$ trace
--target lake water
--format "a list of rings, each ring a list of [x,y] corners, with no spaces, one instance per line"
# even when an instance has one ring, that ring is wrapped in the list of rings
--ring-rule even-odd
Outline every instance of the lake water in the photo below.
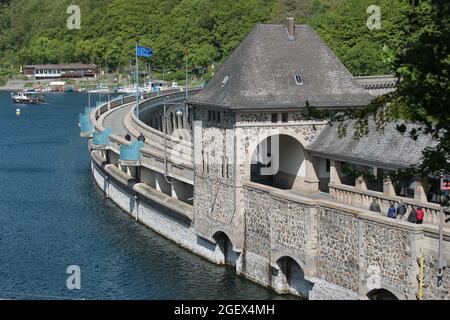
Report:
[[[232,269],[214,265],[183,249],[136,222],[104,196],[95,184],[90,172],[90,158],[85,139],[79,138],[78,115],[88,100],[87,95],[71,93],[46,94],[46,105],[21,105],[21,116],[16,116],[17,105],[11,104],[8,91],[0,94],[0,298],[31,299],[278,299],[283,298],[270,291],[236,275]],[[67,290],[66,283],[68,276],[67,267],[71,265],[78,265],[81,270],[81,290]]]

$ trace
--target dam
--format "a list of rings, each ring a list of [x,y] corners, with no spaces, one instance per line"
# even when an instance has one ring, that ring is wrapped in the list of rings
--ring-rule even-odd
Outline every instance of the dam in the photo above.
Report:
[[[336,112],[366,105],[375,97],[395,89],[396,81],[392,76],[354,78],[310,26],[301,25],[257,25],[204,88],[190,88],[188,100],[182,91],[146,94],[136,103],[136,97],[126,96],[105,103],[80,115],[81,135],[87,138],[92,160],[91,170],[98,185],[108,197],[131,216],[177,244],[216,264],[225,264],[235,268],[235,273],[283,294],[290,294],[312,299],[448,299],[450,276],[437,267],[447,264],[450,253],[448,208],[442,211],[435,194],[428,192],[420,179],[399,182],[389,179],[389,173],[419,162],[422,150],[434,142],[426,135],[415,141],[399,135],[394,123],[388,123],[382,135],[372,129],[367,137],[356,139],[350,135],[340,139],[337,126],[326,121],[309,117],[305,106],[311,105]],[[408,213],[420,208],[424,211],[423,224],[414,224],[404,219],[391,219],[385,214],[390,206],[404,204]],[[353,177],[344,169],[349,166],[384,178],[369,180],[363,176]],[[294,66],[299,69],[298,74],[291,74]],[[129,133],[131,141],[123,139]]]

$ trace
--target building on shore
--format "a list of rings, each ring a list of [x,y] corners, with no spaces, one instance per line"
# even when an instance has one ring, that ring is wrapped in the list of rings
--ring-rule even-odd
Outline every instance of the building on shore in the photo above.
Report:
[[[150,96],[139,105],[139,120],[133,96],[101,105],[84,118],[95,122],[82,121],[82,136],[88,136],[95,181],[108,197],[135,218],[176,243],[216,263],[234,266],[236,273],[279,292],[300,295],[309,299],[450,299],[450,275],[447,270],[438,276],[438,265],[447,266],[450,259],[450,243],[449,212],[446,213],[441,246],[439,228],[440,208],[433,186],[438,181],[428,181],[427,187],[419,177],[406,181],[391,180],[389,173],[421,162],[423,149],[436,143],[426,134],[415,140],[396,131],[397,123],[389,123],[383,132],[376,131],[374,122],[369,122],[370,133],[359,140],[351,134],[354,123],[348,122],[348,135],[340,139],[337,125],[308,115],[306,111],[307,104],[321,110],[336,112],[365,106],[377,96],[395,89],[397,79],[391,76],[354,77],[310,26],[296,25],[290,18],[287,25],[257,24],[205,87],[190,91],[187,103],[183,105],[184,93],[175,91],[162,96]],[[406,205],[407,213],[401,218],[387,218],[389,205]],[[407,222],[407,216],[420,206],[426,213],[422,224]],[[136,139],[142,131],[147,139],[143,145],[136,141],[130,143],[122,138],[127,131]],[[373,178],[351,175],[345,168],[372,173]]]
[[[99,66],[92,64],[46,64],[44,65],[26,65],[23,70],[23,74],[29,78],[42,79],[72,78],[85,78],[83,77],[96,78],[99,74]]]

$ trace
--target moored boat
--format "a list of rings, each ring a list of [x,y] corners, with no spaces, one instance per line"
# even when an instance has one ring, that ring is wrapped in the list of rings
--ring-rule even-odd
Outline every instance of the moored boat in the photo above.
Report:
[[[24,91],[16,93],[11,93],[11,98],[14,103],[21,104],[39,104],[44,103],[43,94],[35,91],[24,90]]]

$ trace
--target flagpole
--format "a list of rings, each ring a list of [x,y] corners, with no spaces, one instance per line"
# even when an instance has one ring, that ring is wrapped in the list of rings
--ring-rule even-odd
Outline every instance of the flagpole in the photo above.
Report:
[[[136,41],[136,46],[135,50],[136,56],[136,105],[137,103],[136,110],[136,115],[139,120],[139,86],[138,75],[139,77],[138,70],[138,54],[137,50],[138,48],[138,44]]]

